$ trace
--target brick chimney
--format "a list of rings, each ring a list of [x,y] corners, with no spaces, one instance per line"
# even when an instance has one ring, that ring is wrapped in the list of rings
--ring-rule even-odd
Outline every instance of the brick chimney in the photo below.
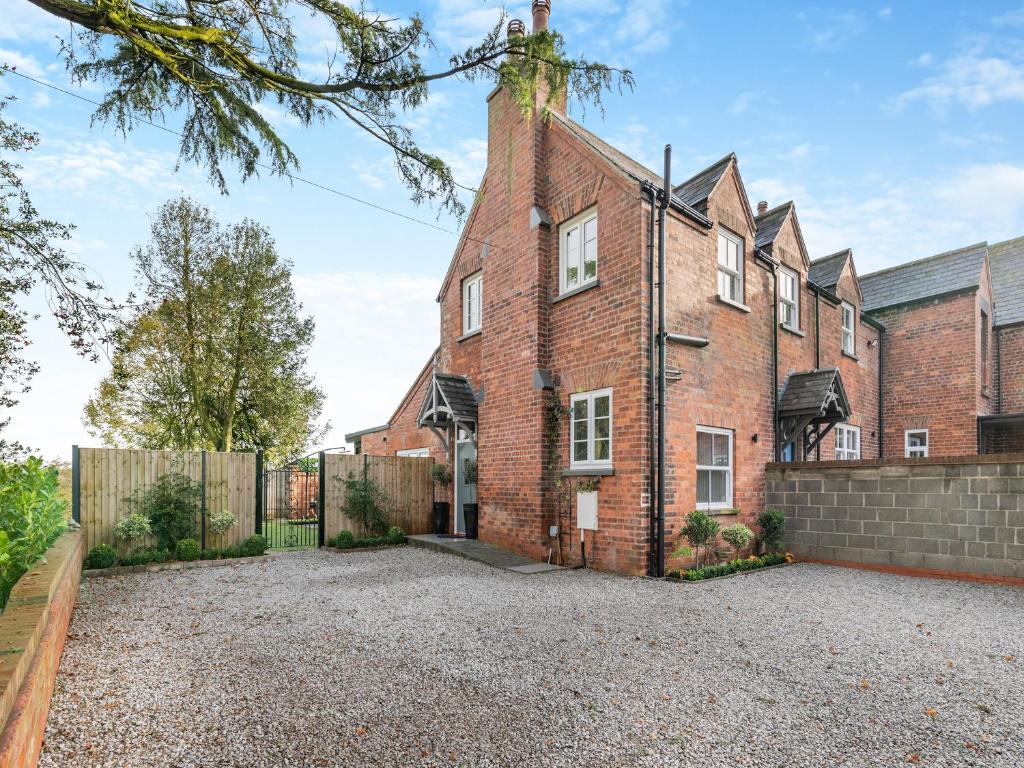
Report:
[[[513,19],[508,22],[507,29],[507,37],[509,38],[525,36],[525,23],[519,19]]]
[[[532,6],[533,22],[533,33],[548,29],[548,25],[550,14],[550,0],[533,0]]]
[[[768,211],[768,205],[767,201],[758,201],[757,208],[757,215],[760,216],[764,214]]]

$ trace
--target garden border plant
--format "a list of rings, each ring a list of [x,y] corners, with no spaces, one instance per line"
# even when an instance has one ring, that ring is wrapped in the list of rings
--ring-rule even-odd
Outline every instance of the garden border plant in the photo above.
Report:
[[[732,576],[738,574],[785,565],[794,562],[791,556],[775,553],[760,556],[752,555],[748,558],[742,558],[723,563],[708,565],[687,569],[671,571],[665,577],[670,580],[690,582],[697,582]]]
[[[159,547],[145,548],[119,559],[113,548],[105,544],[98,545],[90,550],[83,563],[83,569],[89,571],[106,570],[114,568],[140,566],[158,565],[170,563],[186,563],[231,560],[263,556],[268,551],[268,544],[265,536],[254,534],[241,543],[224,548],[211,548],[201,549],[196,539],[186,538],[178,541],[174,550]]]
[[[350,550],[403,545],[406,541],[406,537],[403,531],[398,526],[391,526],[385,535],[356,538],[353,532],[349,530],[341,531],[327,542],[327,547],[338,550]]]

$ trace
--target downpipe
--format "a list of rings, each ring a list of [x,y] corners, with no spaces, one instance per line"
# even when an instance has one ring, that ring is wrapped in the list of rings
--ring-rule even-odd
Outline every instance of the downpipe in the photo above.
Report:
[[[656,576],[663,577],[665,573],[665,420],[666,370],[665,366],[666,350],[666,329],[665,325],[666,305],[665,287],[666,273],[667,210],[671,202],[672,195],[671,176],[671,145],[667,144],[664,150],[663,196],[658,213],[659,226],[658,259],[658,385],[657,412],[658,420],[657,443],[657,563]]]

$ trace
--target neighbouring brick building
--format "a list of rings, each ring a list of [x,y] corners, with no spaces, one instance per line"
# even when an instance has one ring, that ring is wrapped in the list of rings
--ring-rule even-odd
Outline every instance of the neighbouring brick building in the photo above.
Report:
[[[528,115],[499,88],[488,97],[488,166],[437,299],[440,306],[440,344],[387,424],[347,435],[366,454],[427,454],[454,467],[452,530],[463,532],[462,503],[479,503],[479,537],[540,559],[556,551],[564,564],[580,560],[573,483],[599,477],[597,528],[585,532],[588,562],[597,568],[635,575],[655,571],[654,462],[655,256],[657,208],[665,206],[665,360],[664,549],[673,551],[684,516],[697,507],[749,526],[765,505],[765,463],[779,459],[879,458],[896,439],[890,436],[930,411],[909,395],[893,400],[885,376],[901,370],[900,349],[911,349],[911,329],[891,352],[885,323],[900,314],[896,305],[883,308],[859,278],[849,249],[812,261],[793,202],[752,210],[735,154],[729,155],[663,194],[661,178],[565,116],[562,98]],[[990,386],[1021,396],[1020,385],[1000,380],[999,349],[990,352]],[[977,450],[965,440],[966,415],[948,416],[956,450]],[[985,274],[970,293],[970,301],[998,307]],[[534,0],[534,25],[546,25],[548,2]],[[1020,349],[1021,336],[1008,333],[1003,348]],[[981,392],[963,408],[980,414]],[[472,462],[477,469],[475,486],[464,481]]]

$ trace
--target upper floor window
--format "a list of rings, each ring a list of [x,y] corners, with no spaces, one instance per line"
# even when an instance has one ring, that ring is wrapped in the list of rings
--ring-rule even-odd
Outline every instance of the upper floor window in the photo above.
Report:
[[[559,268],[559,291],[563,293],[596,281],[597,277],[597,209],[591,209],[568,221],[560,227]]]
[[[838,424],[835,428],[835,438],[836,460],[856,460],[860,459],[860,427],[844,424]]]
[[[842,351],[846,354],[851,356],[855,355],[855,308],[850,304],[846,302],[842,302],[841,306],[842,318]]]
[[[697,431],[697,505],[699,509],[726,509],[732,507],[733,487],[733,434],[731,430],[710,427],[698,426]]]
[[[791,270],[784,268],[780,268],[779,275],[779,321],[783,326],[795,330],[799,330],[799,276]]]
[[[990,341],[988,313],[982,310],[980,314],[981,336],[980,344],[981,358],[981,384],[983,389],[989,388],[989,349]]]
[[[927,429],[921,430],[909,430],[905,431],[905,457],[912,458],[921,458],[929,456],[929,433]]]
[[[576,394],[571,397],[571,466],[575,468],[589,468],[610,467],[612,462],[612,389],[604,389],[585,393]]]
[[[718,293],[720,297],[733,302],[742,303],[743,299],[743,239],[721,228],[718,235]]]
[[[463,335],[480,330],[482,326],[482,272],[478,272],[463,281]]]

